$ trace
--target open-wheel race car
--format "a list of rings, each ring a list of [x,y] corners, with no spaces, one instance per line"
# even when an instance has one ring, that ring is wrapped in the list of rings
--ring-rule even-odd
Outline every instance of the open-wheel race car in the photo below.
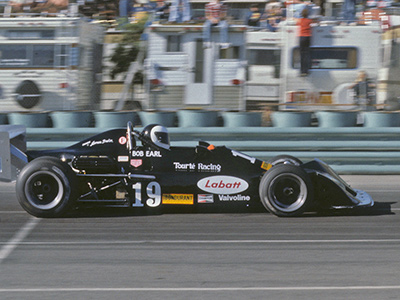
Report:
[[[263,205],[269,212],[282,217],[298,216],[307,211],[316,211],[320,209],[335,209],[373,206],[373,200],[367,193],[350,187],[325,163],[317,159],[304,163],[292,156],[280,155],[267,161],[263,161],[223,146],[216,146],[200,141],[196,147],[171,147],[166,127],[153,124],[147,126],[139,133],[129,121],[126,129],[122,128],[109,130],[66,148],[54,150],[27,151],[28,162],[21,171],[17,179],[16,186],[17,197],[22,207],[29,213],[38,217],[59,217],[73,208],[84,206],[94,207],[98,206],[131,208],[139,210],[159,210],[164,207],[189,206],[194,208],[213,207],[226,208],[234,206],[245,210],[249,208]]]

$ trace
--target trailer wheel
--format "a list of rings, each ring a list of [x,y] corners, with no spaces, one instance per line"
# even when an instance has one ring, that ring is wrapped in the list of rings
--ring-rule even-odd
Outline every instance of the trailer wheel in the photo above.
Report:
[[[289,217],[301,215],[309,206],[313,200],[313,188],[312,183],[307,173],[297,166],[286,164],[281,164],[272,168],[267,172],[266,172],[261,180],[259,188],[260,199],[265,208],[272,213],[281,217]]]
[[[42,157],[34,160],[27,164],[21,171],[16,184],[16,192],[19,203],[27,212],[36,217],[60,217],[65,213],[76,198],[76,178],[74,173],[70,167],[56,158],[50,157]]]
[[[280,164],[289,164],[297,166],[300,166],[303,162],[299,159],[293,156],[289,155],[278,155],[268,160],[267,163],[271,164],[273,166]]]
[[[23,80],[18,86],[15,91],[16,95],[16,100],[18,104],[25,108],[29,109],[35,106],[40,102],[41,98],[41,93],[39,88],[37,84],[34,82],[30,80]]]

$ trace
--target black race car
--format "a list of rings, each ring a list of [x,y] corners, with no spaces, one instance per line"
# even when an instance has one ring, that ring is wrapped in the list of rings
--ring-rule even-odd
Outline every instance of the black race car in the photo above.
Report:
[[[373,200],[367,193],[352,188],[347,184],[325,163],[316,159],[304,164],[295,157],[282,155],[265,162],[237,151],[221,146],[214,146],[205,142],[199,142],[196,147],[170,147],[167,129],[159,125],[148,125],[140,132],[136,131],[129,121],[127,128],[113,129],[94,136],[67,148],[55,150],[27,151],[29,162],[21,171],[17,179],[16,190],[18,199],[22,207],[29,213],[38,217],[59,217],[71,209],[85,205],[91,207],[99,206],[132,208],[140,210],[159,210],[164,207],[183,206],[196,208],[215,207],[223,208],[234,207],[246,209],[262,205],[273,214],[284,217],[299,216],[304,212],[322,209],[364,207],[373,206]]]

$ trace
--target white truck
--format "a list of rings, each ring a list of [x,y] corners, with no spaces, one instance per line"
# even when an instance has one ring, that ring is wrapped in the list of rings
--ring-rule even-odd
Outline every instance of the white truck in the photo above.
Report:
[[[47,110],[98,109],[100,101],[102,62],[103,28],[99,25],[90,23],[78,17],[58,16],[47,17],[28,15],[12,15],[0,17],[0,100],[2,104],[2,111]]]

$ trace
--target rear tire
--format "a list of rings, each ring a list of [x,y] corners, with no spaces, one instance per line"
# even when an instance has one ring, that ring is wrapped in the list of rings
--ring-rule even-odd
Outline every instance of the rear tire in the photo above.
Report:
[[[21,206],[30,214],[37,217],[60,217],[67,211],[76,198],[76,178],[75,174],[69,166],[58,159],[53,157],[42,157],[33,160],[23,168],[17,180],[16,187],[16,192],[18,200]]]
[[[300,167],[288,164],[281,164],[272,168],[267,172],[264,175],[260,182],[259,191],[261,202],[267,210],[276,215],[282,217],[287,217],[300,216],[310,205],[313,200],[313,188],[312,183],[307,173],[300,168]]]
[[[303,162],[299,159],[293,156],[289,155],[278,155],[268,160],[267,163],[272,164],[270,165],[275,166],[279,164],[289,164],[297,166],[300,166]]]

